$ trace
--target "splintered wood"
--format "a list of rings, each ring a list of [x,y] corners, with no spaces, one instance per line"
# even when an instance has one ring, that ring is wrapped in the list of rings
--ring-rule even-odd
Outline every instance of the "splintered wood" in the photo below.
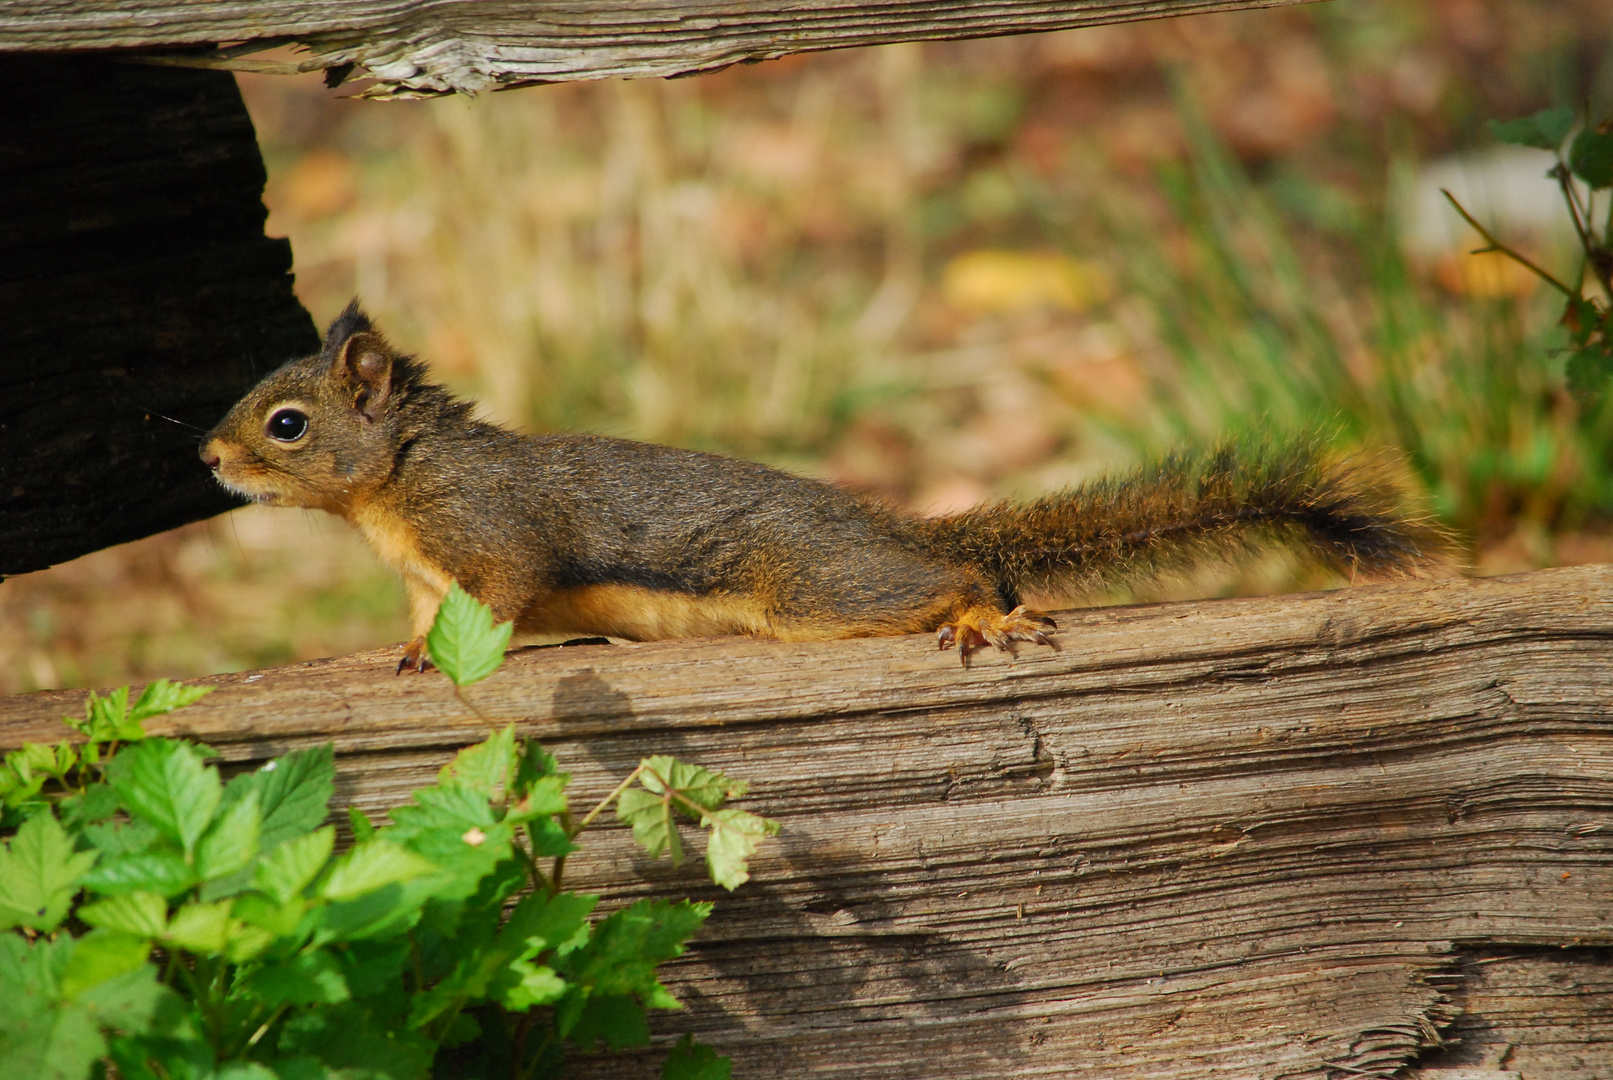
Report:
[[[148,51],[233,43],[210,54],[180,54],[177,61],[273,72],[361,67],[378,81],[366,96],[416,96],[455,92],[474,93],[531,84],[581,79],[684,75],[807,51],[907,41],[983,37],[1245,8],[1277,6],[1305,0],[908,0],[788,0],[546,0],[541,4],[503,0],[327,0],[319,5],[272,0],[40,0],[0,8],[0,51],[138,49]],[[259,60],[262,50],[291,43],[307,50],[292,60]]]
[[[669,980],[688,1006],[660,1030],[689,1030],[736,1058],[736,1076],[933,1077],[1386,1077],[1419,1058],[1426,1078],[1494,1053],[1498,1076],[1613,1076],[1613,677],[1613,566],[1490,579],[1383,586],[1322,594],[1074,612],[1061,616],[1063,649],[983,656],[967,671],[925,637],[789,645],[735,639],[524,650],[469,695],[484,714],[543,741],[571,772],[575,803],[597,800],[643,756],[664,751],[754,781],[748,807],[784,821],[753,866],[754,879],[731,896],[634,852],[619,826],[590,833],[568,872],[618,902],[644,895],[716,898],[719,908]],[[237,767],[330,739],[342,777],[337,801],[376,811],[397,803],[489,725],[456,701],[442,675],[394,677],[392,651],[204,680],[220,689],[161,728],[204,740]],[[47,693],[0,701],[0,744],[59,739],[58,715],[83,708],[81,693]],[[581,1062],[581,1076],[650,1076],[651,1062],[630,1056]],[[1440,1051],[1442,1032],[1465,1040]]]

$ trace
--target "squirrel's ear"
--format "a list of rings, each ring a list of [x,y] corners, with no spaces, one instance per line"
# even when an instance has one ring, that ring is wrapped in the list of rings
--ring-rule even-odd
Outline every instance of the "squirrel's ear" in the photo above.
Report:
[[[391,394],[394,357],[385,339],[376,333],[366,331],[353,334],[342,345],[333,365],[353,393],[353,407],[367,423],[381,418]]]
[[[342,312],[329,325],[322,348],[322,353],[327,356],[335,356],[350,338],[356,334],[372,330],[372,323],[360,308],[358,298],[354,297]]]

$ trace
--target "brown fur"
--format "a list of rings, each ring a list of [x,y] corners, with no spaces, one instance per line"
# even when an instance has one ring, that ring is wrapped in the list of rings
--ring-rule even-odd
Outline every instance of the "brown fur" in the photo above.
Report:
[[[934,631],[963,652],[1025,640],[1049,644],[1050,619],[1017,606],[1023,590],[1096,586],[1158,574],[1196,558],[1235,556],[1263,542],[1287,543],[1329,564],[1375,573],[1405,572],[1438,548],[1438,531],[1396,512],[1392,489],[1358,468],[1328,465],[1310,445],[1165,459],[1134,476],[1060,493],[1024,506],[1000,504],[937,520],[916,519],[829,485],[748,462],[587,434],[523,437],[474,418],[468,405],[427,381],[419,363],[394,351],[354,303],[333,323],[321,353],[289,363],[263,380],[206,437],[202,453],[226,486],[262,502],[324,509],[352,522],[407,583],[416,637],[404,659],[419,666],[423,636],[451,579],[524,631],[649,638],[741,633],[796,641]]]

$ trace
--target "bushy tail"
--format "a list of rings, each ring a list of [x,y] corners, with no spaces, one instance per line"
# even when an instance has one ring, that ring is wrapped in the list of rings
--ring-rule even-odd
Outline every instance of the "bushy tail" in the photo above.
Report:
[[[1437,558],[1448,546],[1447,536],[1433,521],[1401,512],[1397,490],[1381,468],[1370,463],[1329,461],[1314,442],[1304,441],[1280,447],[1227,445],[1197,454],[1173,454],[1126,476],[1105,479],[1023,504],[1000,503],[917,523],[922,547],[939,558],[983,570],[1006,598],[1017,598],[1023,591],[1087,592],[1150,579],[1204,560],[1235,558],[1278,544],[1343,571],[1374,576],[1404,575]]]

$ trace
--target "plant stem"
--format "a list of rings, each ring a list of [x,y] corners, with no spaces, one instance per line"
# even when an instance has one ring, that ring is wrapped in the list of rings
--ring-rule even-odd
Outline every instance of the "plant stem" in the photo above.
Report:
[[[1442,192],[1465,221],[1479,233],[1489,246],[1473,254],[1493,252],[1501,253],[1519,263],[1571,299],[1578,299],[1578,293],[1571,289],[1545,270],[1520,253],[1499,241],[1463,207],[1449,191],[1442,188]],[[1576,216],[1576,229],[1578,225]]]
[[[569,834],[573,838],[586,829],[596,817],[624,792],[643,772],[647,771],[645,766],[641,764],[632,771],[619,785],[586,815],[583,819]]]

